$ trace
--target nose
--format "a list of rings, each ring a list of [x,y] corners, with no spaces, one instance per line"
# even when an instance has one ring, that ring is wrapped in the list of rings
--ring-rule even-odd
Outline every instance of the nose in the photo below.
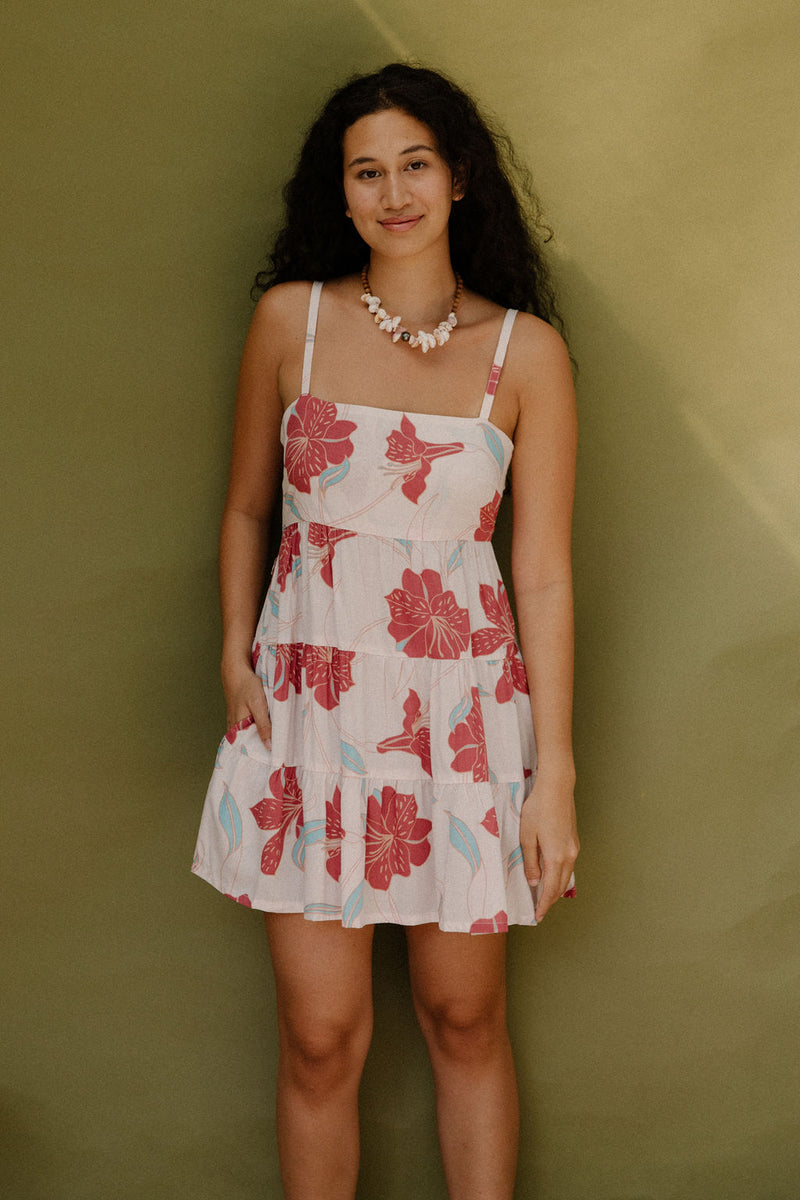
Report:
[[[392,210],[401,210],[409,201],[409,191],[406,178],[402,173],[387,172],[384,176],[384,186],[382,200],[384,208]]]

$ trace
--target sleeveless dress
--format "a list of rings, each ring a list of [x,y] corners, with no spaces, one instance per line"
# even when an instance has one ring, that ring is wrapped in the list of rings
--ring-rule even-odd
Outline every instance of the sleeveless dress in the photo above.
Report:
[[[192,871],[244,906],[359,927],[380,921],[410,925],[436,921],[442,930],[481,933],[507,930],[509,924],[535,925],[534,902],[523,868],[518,819],[535,772],[535,746],[529,694],[510,607],[490,543],[514,443],[488,419],[516,313],[506,312],[480,413],[476,418],[406,413],[378,407],[326,402],[309,391],[321,283],[313,284],[310,301],[301,394],[285,411],[280,431],[284,452],[282,536],[253,647],[254,668],[263,682],[272,724],[271,749],[265,748],[250,717],[226,733],[220,745],[200,824]]]

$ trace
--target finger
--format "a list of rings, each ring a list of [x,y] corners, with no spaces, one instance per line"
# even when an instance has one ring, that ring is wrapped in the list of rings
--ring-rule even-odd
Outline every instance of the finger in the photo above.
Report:
[[[543,871],[538,842],[534,842],[533,847],[529,846],[527,850],[523,846],[523,865],[526,879],[531,890],[534,902],[536,920],[538,921],[547,909],[547,905],[542,909],[543,895]]]
[[[561,895],[560,884],[560,873],[546,866],[543,872],[541,893],[535,911],[535,916],[537,921],[541,920],[550,908]]]
[[[251,707],[251,711],[256,724],[257,730],[262,741],[267,748],[271,750],[271,724],[268,706],[263,690],[260,690],[259,694],[254,697]]]
[[[540,861],[538,844],[534,841],[533,845],[522,845],[523,859],[523,866],[526,878],[529,886],[534,887],[538,885],[542,877],[542,869]]]

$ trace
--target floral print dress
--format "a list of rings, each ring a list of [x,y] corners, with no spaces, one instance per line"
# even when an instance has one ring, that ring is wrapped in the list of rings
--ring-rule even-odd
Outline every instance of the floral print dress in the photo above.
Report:
[[[490,541],[514,445],[488,418],[516,312],[507,311],[479,417],[459,418],[327,402],[309,391],[321,283],[312,286],[301,394],[285,411],[281,429],[284,457],[282,537],[253,646],[253,662],[265,689],[272,725],[271,749],[264,746],[250,717],[224,734],[207,794],[192,871],[245,906],[356,926],[379,922],[410,924],[436,921],[442,930],[480,933],[506,930],[510,923],[535,925],[533,898],[524,874],[519,837],[520,808],[535,775],[535,748],[529,694],[509,604]]]

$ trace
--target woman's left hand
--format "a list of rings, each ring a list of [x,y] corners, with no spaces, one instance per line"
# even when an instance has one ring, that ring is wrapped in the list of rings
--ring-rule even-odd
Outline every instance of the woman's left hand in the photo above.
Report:
[[[527,881],[538,897],[535,912],[537,922],[541,920],[554,902],[568,890],[579,845],[573,793],[574,789],[574,777],[565,773],[549,776],[540,770],[537,775],[533,788],[522,807],[520,826],[520,838]]]

